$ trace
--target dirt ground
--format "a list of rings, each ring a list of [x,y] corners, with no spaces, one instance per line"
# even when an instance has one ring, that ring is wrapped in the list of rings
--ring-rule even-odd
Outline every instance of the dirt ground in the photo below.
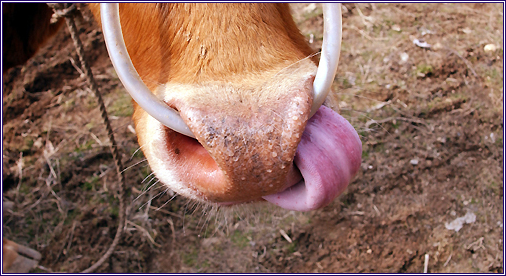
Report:
[[[122,240],[110,259],[96,272],[334,272],[423,272],[426,264],[429,272],[503,272],[503,137],[503,4],[359,4],[345,3],[343,10],[343,50],[330,104],[355,126],[363,141],[362,168],[345,193],[325,209],[304,213],[284,211],[265,204],[212,212],[164,189],[153,177],[138,147],[132,128],[130,99],[117,78],[108,57],[101,32],[84,7],[84,19],[80,25],[87,55],[106,102],[124,162],[130,168],[124,172],[132,191],[128,196],[128,220]],[[88,267],[101,257],[112,241],[118,222],[115,168],[96,100],[73,64],[78,59],[66,27],[51,43],[25,65],[15,68],[6,75],[3,86],[3,199],[13,203],[13,208],[3,212],[3,236],[41,251],[43,258],[35,272],[78,272]],[[319,4],[294,4],[294,18],[316,51],[320,48],[322,35],[322,12]],[[449,227],[465,215],[468,219],[458,231]],[[414,45],[414,39],[430,44],[430,49]]]

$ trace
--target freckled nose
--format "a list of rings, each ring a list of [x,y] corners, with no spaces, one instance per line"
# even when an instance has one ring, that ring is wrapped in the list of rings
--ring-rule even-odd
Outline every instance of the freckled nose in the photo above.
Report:
[[[198,140],[216,163],[216,168],[221,171],[219,177],[198,183],[193,186],[209,200],[220,202],[233,201],[244,201],[257,199],[263,196],[279,192],[287,187],[287,174],[293,174],[294,168],[293,161],[297,147],[307,122],[312,102],[311,90],[313,78],[309,78],[297,86],[289,87],[287,91],[276,96],[267,101],[249,101],[219,102],[212,105],[179,107],[182,116]]]

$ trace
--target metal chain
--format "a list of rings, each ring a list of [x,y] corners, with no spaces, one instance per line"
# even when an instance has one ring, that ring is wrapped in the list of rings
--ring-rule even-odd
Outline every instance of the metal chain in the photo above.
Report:
[[[107,129],[108,137],[111,143],[110,148],[115,162],[119,185],[119,221],[117,230],[113,241],[106,253],[94,264],[90,267],[81,272],[83,273],[91,273],[104,263],[112,254],[121,237],[125,223],[126,211],[125,202],[126,185],[124,176],[122,173],[123,167],[114,135],[103,100],[99,91],[98,86],[95,81],[90,67],[87,62],[84,55],[84,48],[78,34],[78,31],[74,19],[77,9],[74,3],[54,3],[49,4],[55,11],[57,17],[64,16],[67,24],[67,25],[75,46],[81,63],[81,67],[91,88],[97,99],[101,113],[101,116]]]

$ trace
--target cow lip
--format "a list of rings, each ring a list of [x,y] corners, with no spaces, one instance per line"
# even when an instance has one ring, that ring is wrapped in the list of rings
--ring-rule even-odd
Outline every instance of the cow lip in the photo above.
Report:
[[[268,196],[275,196],[284,192],[289,189],[294,187],[298,185],[305,185],[305,181],[304,178],[300,172],[300,171],[296,165],[295,161],[293,161],[293,167],[296,174],[298,174],[299,175],[294,178],[290,179],[289,180],[290,176],[287,176],[287,185],[280,191],[276,193],[271,194]],[[226,207],[228,206],[232,206],[251,202],[267,201],[262,197],[259,198],[246,201],[223,202],[217,202],[217,205]],[[292,180],[297,179],[294,181]]]

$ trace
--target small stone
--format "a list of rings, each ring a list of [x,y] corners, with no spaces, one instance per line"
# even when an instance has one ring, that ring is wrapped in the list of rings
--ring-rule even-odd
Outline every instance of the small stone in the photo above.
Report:
[[[424,41],[418,40],[419,39],[414,39],[413,42],[416,46],[423,48],[431,48],[431,45]]]
[[[497,47],[493,44],[488,44],[484,46],[484,51],[487,52],[492,52],[496,51]]]
[[[438,42],[437,42],[433,45],[432,49],[435,51],[437,51],[443,48],[442,44]]]
[[[42,143],[42,138],[40,137],[34,142],[33,146],[37,148],[41,148],[43,144]]]
[[[461,31],[466,34],[469,34],[473,31],[467,27],[461,30]]]
[[[404,52],[400,54],[401,61],[402,63],[406,62],[409,58],[409,55],[406,53]]]
[[[305,13],[309,13],[315,11],[316,9],[317,8],[315,3],[310,3],[312,4],[308,4],[303,10]]]
[[[442,144],[446,143],[446,138],[444,137],[440,137],[436,138],[436,141],[442,143]]]
[[[495,138],[494,133],[490,133],[490,135],[489,135],[492,142],[493,143],[495,143]]]

